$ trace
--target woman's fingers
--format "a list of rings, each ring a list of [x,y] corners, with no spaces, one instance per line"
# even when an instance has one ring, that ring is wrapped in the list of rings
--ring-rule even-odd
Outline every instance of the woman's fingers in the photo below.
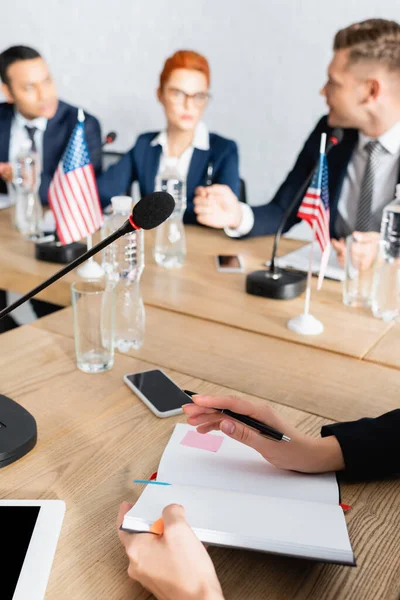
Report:
[[[213,414],[217,411],[211,408],[207,408],[193,404],[187,404],[182,406],[184,413],[189,416],[196,416],[200,414]]]
[[[190,425],[196,426],[201,425],[207,423],[216,423],[222,420],[223,419],[223,415],[219,413],[214,413],[213,415],[205,414],[187,418]]]
[[[220,422],[216,423],[210,423],[198,426],[197,428],[197,432],[201,434],[205,434],[215,430],[219,431],[220,430],[219,426]]]

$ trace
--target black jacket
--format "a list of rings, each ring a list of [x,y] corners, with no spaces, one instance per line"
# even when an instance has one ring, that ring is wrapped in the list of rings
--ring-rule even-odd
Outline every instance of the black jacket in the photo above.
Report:
[[[43,155],[41,179],[39,194],[42,204],[48,204],[48,191],[51,181],[70,138],[72,132],[77,122],[78,108],[59,100],[57,111],[54,117],[48,121],[43,137]],[[101,132],[98,120],[91,115],[85,112],[85,135],[91,160],[97,176],[101,171]],[[0,162],[8,162],[12,119],[14,114],[14,108],[12,104],[0,103]],[[5,182],[0,177],[0,193],[7,193],[7,188]]]
[[[254,213],[255,223],[248,236],[273,235],[277,230],[284,212],[290,204],[303,183],[309,175],[318,160],[321,134],[326,131],[328,139],[333,129],[327,125],[327,116],[324,116],[317,124],[304,145],[293,168],[289,173],[272,200],[269,204],[252,207]],[[330,215],[330,234],[333,239],[339,237],[335,227],[337,221],[338,205],[342,188],[348,165],[358,142],[358,131],[354,129],[344,129],[343,141],[331,149],[327,156],[328,168]],[[297,216],[297,210],[294,209],[286,224],[284,231],[288,231],[293,226],[301,220]],[[400,184],[400,170],[398,180]]]
[[[341,473],[346,479],[357,480],[376,479],[400,474],[400,408],[376,418],[365,418],[352,422],[339,423],[323,427],[321,431],[322,437],[335,435],[342,449],[345,465],[345,471]]]

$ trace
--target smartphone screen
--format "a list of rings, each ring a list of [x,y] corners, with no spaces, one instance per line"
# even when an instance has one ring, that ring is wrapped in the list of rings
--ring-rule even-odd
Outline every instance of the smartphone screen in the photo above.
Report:
[[[217,260],[218,268],[222,270],[226,269],[233,270],[242,270],[243,266],[239,256],[237,255],[218,255]]]
[[[127,375],[126,377],[159,412],[167,412],[173,410],[180,409],[183,405],[191,402],[191,398],[187,395],[171,380],[160,370],[153,370],[151,371]]]

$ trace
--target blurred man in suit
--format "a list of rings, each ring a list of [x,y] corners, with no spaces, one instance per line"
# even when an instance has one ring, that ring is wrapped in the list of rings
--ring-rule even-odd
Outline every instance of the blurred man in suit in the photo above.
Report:
[[[41,159],[41,183],[39,193],[43,205],[48,204],[48,188],[77,121],[78,108],[68,104],[58,99],[56,87],[45,61],[36,50],[23,46],[14,46],[0,53],[0,76],[2,83],[2,91],[7,101],[0,104],[0,193],[7,193],[7,185],[12,181],[13,175],[12,164],[25,141],[31,141],[33,149],[37,151]],[[98,120],[85,112],[85,133],[92,162],[97,176],[101,171],[101,132]]]
[[[14,46],[0,53],[0,74],[2,92],[6,99],[6,103],[0,103],[0,193],[7,193],[13,178],[13,163],[25,142],[30,141],[33,149],[39,153],[41,168],[41,181],[39,193],[42,204],[48,205],[48,190],[52,179],[77,121],[77,108],[58,99],[56,87],[45,61],[36,50],[23,46]],[[101,132],[98,120],[85,112],[85,133],[92,162],[97,175],[101,173]],[[32,301],[37,316],[42,316],[60,307],[38,301]],[[16,326],[14,320],[9,316],[0,323],[0,332]],[[0,290],[0,307],[7,304],[5,291]]]
[[[340,30],[334,40],[334,55],[328,69],[328,79],[321,92],[327,103],[330,113],[321,119],[303,147],[293,168],[269,204],[252,208],[242,204],[226,186],[214,186],[198,189],[194,203],[198,221],[211,227],[222,228],[233,237],[265,235],[275,233],[285,210],[289,205],[318,158],[321,132],[329,133],[336,127],[344,128],[344,139],[328,156],[330,199],[331,235],[339,260],[343,261],[345,249],[344,237],[356,231],[358,239],[365,240],[379,230],[383,209],[394,197],[395,187],[400,180],[400,26],[397,22],[380,19],[371,19]],[[299,221],[295,209],[285,226],[285,232]]]

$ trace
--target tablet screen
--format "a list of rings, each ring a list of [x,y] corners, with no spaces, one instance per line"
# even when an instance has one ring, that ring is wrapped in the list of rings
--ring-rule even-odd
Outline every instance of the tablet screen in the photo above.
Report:
[[[18,581],[40,509],[40,506],[0,506],[0,520],[1,546],[4,551],[2,554],[1,596],[2,600],[12,600]]]

